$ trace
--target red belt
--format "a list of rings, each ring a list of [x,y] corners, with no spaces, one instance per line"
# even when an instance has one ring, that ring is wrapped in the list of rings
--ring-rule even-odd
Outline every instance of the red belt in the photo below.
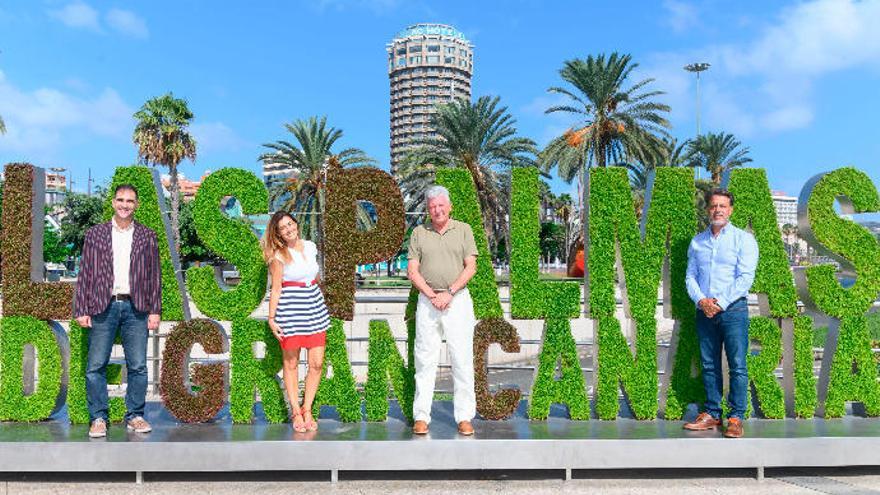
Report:
[[[282,281],[282,287],[307,287],[318,284],[318,279],[316,278],[310,282],[288,281]]]

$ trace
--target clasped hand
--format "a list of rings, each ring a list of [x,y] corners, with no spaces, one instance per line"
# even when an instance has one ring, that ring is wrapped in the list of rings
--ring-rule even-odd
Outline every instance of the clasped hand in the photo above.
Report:
[[[453,298],[453,295],[447,291],[435,293],[435,296],[430,299],[434,307],[441,311],[446,310]]]
[[[716,299],[712,298],[704,298],[699,301],[699,308],[703,311],[707,318],[712,318],[723,310],[717,303]]]

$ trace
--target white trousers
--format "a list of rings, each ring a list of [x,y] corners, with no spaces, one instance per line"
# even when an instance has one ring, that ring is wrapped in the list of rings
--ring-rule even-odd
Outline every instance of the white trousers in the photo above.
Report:
[[[456,423],[473,419],[476,412],[476,404],[474,387],[473,348],[473,334],[476,323],[471,296],[466,288],[456,293],[446,310],[441,311],[434,307],[426,296],[419,294],[416,316],[416,333],[414,354],[415,362],[415,380],[416,388],[413,407],[414,420],[421,420],[430,423],[431,410],[442,341],[445,335],[452,367],[454,390],[454,415]]]

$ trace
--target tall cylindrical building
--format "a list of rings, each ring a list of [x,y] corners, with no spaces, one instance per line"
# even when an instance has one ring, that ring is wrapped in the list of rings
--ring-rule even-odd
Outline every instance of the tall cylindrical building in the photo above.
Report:
[[[390,126],[391,172],[396,175],[398,165],[408,147],[416,140],[433,136],[435,132],[430,123],[436,104],[449,102],[456,98],[471,99],[471,78],[473,71],[473,46],[460,31],[451,26],[440,24],[417,24],[408,27],[396,35],[390,44],[386,45],[390,83]]]

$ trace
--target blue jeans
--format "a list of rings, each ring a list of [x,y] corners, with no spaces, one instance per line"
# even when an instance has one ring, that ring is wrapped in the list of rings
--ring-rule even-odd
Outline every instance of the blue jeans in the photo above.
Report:
[[[704,409],[714,418],[718,419],[722,416],[721,402],[723,391],[722,360],[721,355],[723,346],[728,360],[730,388],[728,398],[729,413],[728,418],[743,419],[747,408],[749,382],[747,368],[747,356],[749,348],[748,329],[749,325],[748,306],[744,297],[728,305],[727,310],[720,312],[710,319],[706,317],[702,310],[697,310],[696,320],[701,359],[702,376],[707,398]]]
[[[147,323],[148,313],[135,310],[130,301],[112,301],[102,313],[91,317],[92,326],[89,332],[88,362],[85,374],[90,421],[100,418],[108,420],[108,399],[106,369],[118,331],[121,337],[127,368],[127,388],[125,402],[127,410],[125,420],[144,415],[147,375],[146,356],[148,336]]]

